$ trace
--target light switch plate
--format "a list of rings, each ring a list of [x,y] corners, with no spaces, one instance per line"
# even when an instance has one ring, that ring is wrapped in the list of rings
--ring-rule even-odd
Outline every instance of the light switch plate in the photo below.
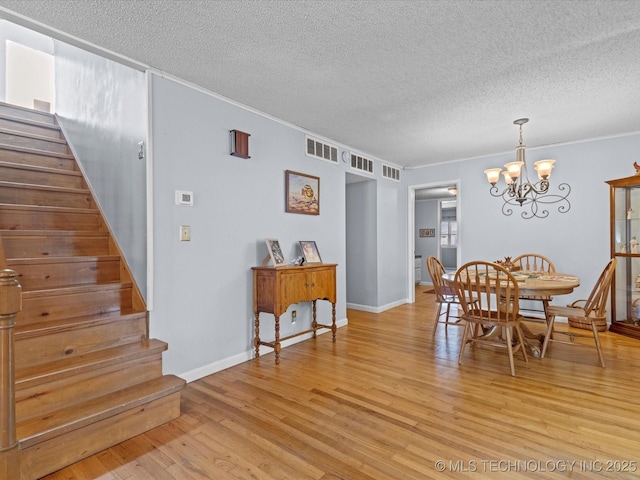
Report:
[[[190,241],[190,226],[186,225],[184,225],[180,227],[180,240],[183,241]]]

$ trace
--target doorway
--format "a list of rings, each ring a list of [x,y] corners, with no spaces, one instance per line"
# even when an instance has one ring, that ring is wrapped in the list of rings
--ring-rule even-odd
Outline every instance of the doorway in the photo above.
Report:
[[[426,268],[426,260],[428,256],[433,255],[440,259],[449,268],[454,268],[459,264],[461,256],[460,217],[459,205],[460,191],[459,179],[449,181],[409,186],[408,213],[408,256],[407,297],[409,303],[415,303],[415,291],[416,279],[420,278],[418,283],[431,281]]]
[[[54,57],[47,53],[27,47],[19,43],[6,40],[6,71],[5,102],[14,105],[49,112],[55,112],[54,97]]]

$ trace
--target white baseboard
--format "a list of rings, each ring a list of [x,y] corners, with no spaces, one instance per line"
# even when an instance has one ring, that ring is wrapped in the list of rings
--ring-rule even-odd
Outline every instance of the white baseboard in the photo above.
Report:
[[[239,364],[253,359],[255,351],[253,349],[206,365],[177,375],[188,383],[218,372]],[[284,348],[311,338],[314,334],[310,333],[291,338],[281,343],[281,347]],[[273,353],[273,349],[265,346],[260,346],[260,355],[261,357],[267,354]],[[348,319],[344,318],[335,322],[338,328],[348,325]],[[330,329],[322,329],[317,331],[318,335],[329,333]]]
[[[347,308],[372,313],[381,313],[392,308],[408,303],[408,299],[404,299],[385,305],[377,307],[355,304],[351,303],[347,303]]]

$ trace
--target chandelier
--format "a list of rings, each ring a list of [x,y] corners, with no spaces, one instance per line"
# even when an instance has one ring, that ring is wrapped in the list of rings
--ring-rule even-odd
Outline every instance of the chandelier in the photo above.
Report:
[[[512,216],[514,206],[523,208],[521,216],[526,219],[535,217],[544,218],[550,214],[545,205],[558,203],[558,212],[563,213],[568,212],[571,206],[567,198],[572,188],[566,183],[559,184],[558,189],[562,194],[554,195],[548,193],[550,184],[549,180],[555,161],[551,159],[541,160],[534,163],[538,178],[538,182],[532,183],[529,178],[525,155],[526,147],[523,143],[522,129],[524,124],[528,122],[529,118],[521,118],[512,122],[519,126],[519,144],[516,148],[516,161],[504,165],[506,171],[499,168],[488,169],[484,171],[491,186],[490,194],[495,197],[501,197],[504,202],[502,208],[503,215]],[[502,173],[507,187],[502,191],[496,186],[500,177]]]

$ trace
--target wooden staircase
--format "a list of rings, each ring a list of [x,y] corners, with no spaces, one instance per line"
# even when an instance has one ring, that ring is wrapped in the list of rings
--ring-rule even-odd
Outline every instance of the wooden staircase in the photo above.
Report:
[[[145,303],[53,115],[0,103],[0,256],[4,248],[3,268],[14,270],[22,287],[22,310],[16,315],[14,333],[15,395],[15,426],[18,448],[20,479],[36,479],[168,421],[180,416],[180,391],[185,382],[174,375],[162,375],[162,353],[168,348],[165,342],[148,338],[148,319]]]

